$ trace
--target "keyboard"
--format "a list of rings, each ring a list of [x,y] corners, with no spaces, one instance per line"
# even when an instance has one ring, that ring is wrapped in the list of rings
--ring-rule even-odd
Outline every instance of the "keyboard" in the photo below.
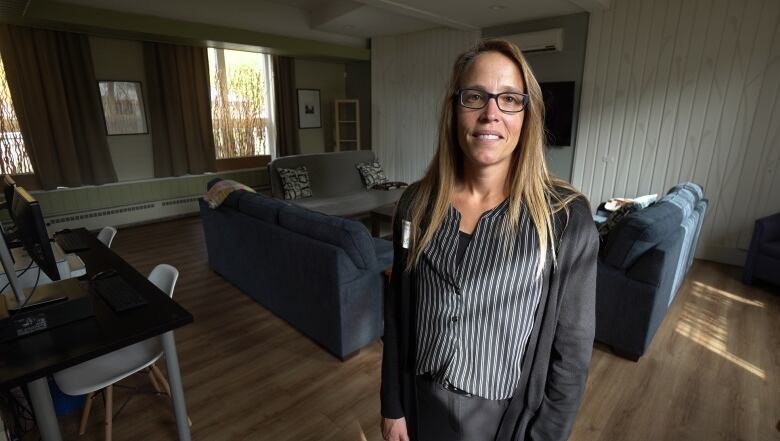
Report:
[[[149,302],[121,277],[117,275],[98,279],[92,281],[92,285],[98,293],[115,312],[121,312],[145,305]]]
[[[76,234],[70,233],[59,233],[54,236],[55,240],[66,254],[81,251],[88,250],[89,246],[82,236]]]

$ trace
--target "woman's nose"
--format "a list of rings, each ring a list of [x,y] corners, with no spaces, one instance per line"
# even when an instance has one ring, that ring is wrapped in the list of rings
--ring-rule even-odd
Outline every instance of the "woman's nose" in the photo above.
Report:
[[[486,105],[482,110],[481,117],[482,118],[490,120],[494,120],[498,118],[499,113],[501,112],[497,105],[497,101],[495,97],[490,97]]]

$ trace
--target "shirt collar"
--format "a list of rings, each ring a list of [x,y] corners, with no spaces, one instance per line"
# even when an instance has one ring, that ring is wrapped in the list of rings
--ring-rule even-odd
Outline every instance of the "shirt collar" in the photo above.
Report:
[[[482,214],[480,218],[490,219],[503,214],[507,211],[509,204],[509,198],[506,198],[499,204],[491,209],[486,211]],[[450,203],[447,217],[451,219],[455,219],[459,220],[462,214]]]

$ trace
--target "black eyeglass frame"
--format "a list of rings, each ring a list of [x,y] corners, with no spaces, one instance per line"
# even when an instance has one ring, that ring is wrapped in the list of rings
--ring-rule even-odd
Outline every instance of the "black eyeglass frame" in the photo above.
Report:
[[[530,103],[530,97],[528,93],[514,92],[503,92],[495,94],[479,89],[465,88],[467,89],[460,89],[456,90],[453,96],[461,106],[468,109],[477,110],[485,108],[491,99],[495,99],[498,109],[503,112],[509,114],[516,114],[525,111],[528,107]],[[498,98],[502,95],[507,95],[505,94],[518,95],[522,96],[522,109],[514,111],[509,111],[502,109]],[[472,107],[463,103],[463,93],[467,91],[474,91],[487,96],[483,106],[479,107]]]

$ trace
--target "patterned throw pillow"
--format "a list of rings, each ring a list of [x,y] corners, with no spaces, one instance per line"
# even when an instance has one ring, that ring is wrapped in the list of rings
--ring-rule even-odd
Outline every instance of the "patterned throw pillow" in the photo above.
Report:
[[[284,192],[284,199],[290,200],[311,197],[312,193],[307,169],[304,165],[293,169],[289,169],[281,168],[277,170],[281,181]]]
[[[203,198],[208,204],[210,208],[215,209],[224,202],[228,195],[234,191],[240,190],[252,192],[256,192],[251,188],[238,182],[231,180],[220,180],[213,185],[203,197]]]
[[[360,173],[364,185],[368,190],[375,185],[387,182],[388,180],[382,169],[381,165],[375,161],[373,162],[369,162],[357,163],[356,166]]]
[[[623,218],[632,213],[640,210],[643,208],[641,204],[631,203],[625,203],[619,208],[611,213],[607,218],[605,222],[601,223],[597,229],[600,238],[603,242],[609,233]]]

